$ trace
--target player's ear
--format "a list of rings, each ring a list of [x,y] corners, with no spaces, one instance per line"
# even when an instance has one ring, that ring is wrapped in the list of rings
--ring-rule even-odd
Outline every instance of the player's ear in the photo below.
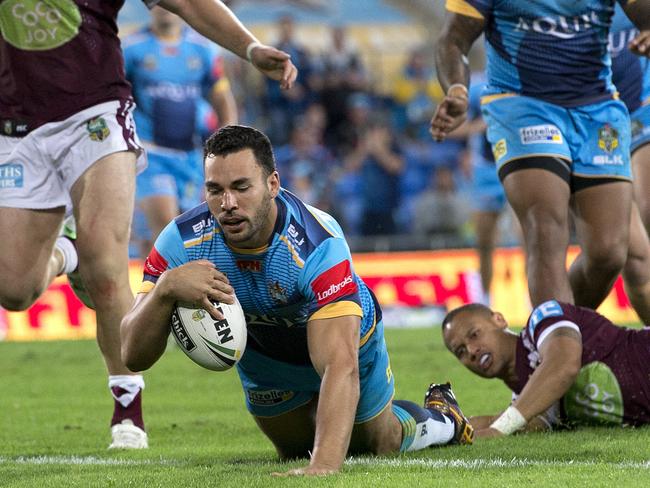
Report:
[[[277,171],[273,171],[267,178],[267,183],[268,189],[274,199],[279,192],[280,186],[280,180],[279,175]]]
[[[499,329],[505,329],[509,326],[504,316],[499,312],[492,312],[492,319]]]

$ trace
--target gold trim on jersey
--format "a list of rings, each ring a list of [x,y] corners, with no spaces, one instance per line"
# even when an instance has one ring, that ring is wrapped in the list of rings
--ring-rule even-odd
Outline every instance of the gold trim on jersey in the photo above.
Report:
[[[279,238],[282,242],[284,242],[291,254],[294,261],[300,268],[304,268],[304,260],[302,260],[291,243],[289,242],[288,238],[284,235],[280,235]]]
[[[377,322],[376,317],[376,312],[375,315],[373,319],[373,324],[372,326],[364,336],[360,339],[360,343],[359,347],[361,347],[365,345],[371,337],[375,331]]]
[[[150,281],[142,281],[140,285],[138,292],[139,293],[146,293],[144,294],[151,292],[155,286],[155,283],[154,283]]]
[[[495,94],[491,95],[487,95],[480,98],[480,101],[481,105],[489,104],[490,103],[496,100],[504,98],[507,98],[519,96],[517,93],[513,93],[509,92],[507,93]]]
[[[328,319],[351,315],[356,316],[363,317],[363,312],[359,304],[349,301],[339,301],[324,306],[310,316],[308,320]]]
[[[200,237],[186,241],[185,240],[183,244],[185,248],[189,248],[194,247],[208,241],[212,240],[214,235],[220,233],[219,229],[215,228],[211,234],[205,234]]]
[[[446,0],[446,7],[447,11],[464,15],[470,17],[480,19],[484,19],[484,16],[474,7],[468,3],[464,0]]]

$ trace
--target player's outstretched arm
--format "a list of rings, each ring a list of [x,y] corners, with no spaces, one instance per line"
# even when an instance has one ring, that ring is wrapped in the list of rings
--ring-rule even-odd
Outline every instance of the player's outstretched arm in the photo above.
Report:
[[[280,82],[282,88],[287,89],[292,86],[297,76],[297,70],[291,61],[288,54],[272,47],[261,44],[254,36],[220,0],[161,0],[158,5],[178,15],[197,31],[206,37],[241,57],[248,60],[259,70],[267,76]]]
[[[549,333],[548,337],[543,342],[539,350],[541,362],[530,377],[521,393],[511,406],[492,424],[489,430],[493,434],[497,435],[513,433],[522,429],[533,420],[546,412],[565,395],[574,382],[581,368],[582,346],[581,334],[577,330],[567,327],[561,327]],[[490,432],[483,432],[481,436],[489,436]],[[533,428],[538,431],[538,425]]]
[[[328,319],[311,320],[308,324],[308,346],[312,363],[322,379],[318,402],[314,445],[309,466],[289,471],[286,475],[324,475],[336,473],[340,470],[348,450],[360,393],[359,372],[358,365],[360,318],[356,316],[344,316]]]
[[[650,2],[646,0],[640,1],[628,1],[623,8],[627,16],[636,26],[640,32],[630,43],[629,47],[631,51],[639,55],[650,57]]]
[[[223,319],[222,314],[211,304],[210,299],[220,302],[233,303],[233,290],[225,276],[216,269],[213,263],[205,260],[191,262],[164,272],[152,290],[147,294],[138,294],[133,308],[123,319],[121,325],[121,347],[122,359],[127,367],[133,371],[142,371],[152,366],[164,352],[170,330],[170,321],[173,308],[176,302],[191,304],[204,309],[217,319]]]
[[[433,138],[438,141],[444,140],[448,133],[460,126],[465,120],[469,103],[468,98],[469,70],[467,56],[472,45],[484,30],[485,22],[484,18],[472,17],[462,14],[452,13],[447,16],[441,36],[438,41],[435,53],[438,78],[446,95],[438,106],[431,122],[430,132]]]

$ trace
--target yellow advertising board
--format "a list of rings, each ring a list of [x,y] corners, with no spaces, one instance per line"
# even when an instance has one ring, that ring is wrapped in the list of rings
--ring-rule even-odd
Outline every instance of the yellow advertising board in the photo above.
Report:
[[[422,307],[441,305],[451,308],[477,300],[480,295],[480,279],[478,273],[478,258],[472,250],[451,250],[393,253],[354,254],[355,270],[373,290],[383,307]],[[30,309],[24,312],[6,312],[0,309],[0,338],[17,341],[91,338],[95,337],[95,314],[80,302],[69,287],[65,278],[58,278]],[[503,312],[512,324],[524,324],[530,311],[525,272],[525,258],[519,248],[497,250],[494,257],[494,277],[492,293],[492,304],[494,309]],[[598,310],[616,323],[623,324],[639,321],[636,315],[632,310],[619,277],[610,295]],[[142,263],[133,260],[130,265],[131,287],[136,291],[142,275]],[[576,257],[577,249],[570,249],[569,261]]]

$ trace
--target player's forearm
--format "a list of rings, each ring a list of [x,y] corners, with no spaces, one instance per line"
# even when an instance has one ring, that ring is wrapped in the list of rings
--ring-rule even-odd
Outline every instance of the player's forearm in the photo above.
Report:
[[[122,358],[128,368],[134,371],[140,371],[148,369],[159,359],[165,349],[170,328],[170,320],[174,304],[174,301],[164,297],[160,290],[155,287],[150,293],[135,305],[133,309],[123,318],[121,325],[121,346]]]
[[[650,3],[647,1],[639,1],[631,2],[629,0],[624,8],[625,13],[640,31],[646,30],[650,29]]]
[[[159,5],[175,13],[184,19],[187,23],[204,36],[246,60],[246,49],[249,44],[258,40],[236,17],[223,3],[217,0],[161,0]]]
[[[445,93],[448,91],[449,87],[455,84],[461,84],[465,86],[469,86],[469,70],[466,55],[458,45],[452,42],[446,42],[441,38],[435,52],[435,56],[438,78],[441,85]]]
[[[356,363],[347,365],[331,365],[326,369],[322,379],[317,412],[314,447],[310,464],[312,466],[321,468],[325,467],[336,470],[340,469],[348,450],[356,411],[360,394],[358,369]]]

